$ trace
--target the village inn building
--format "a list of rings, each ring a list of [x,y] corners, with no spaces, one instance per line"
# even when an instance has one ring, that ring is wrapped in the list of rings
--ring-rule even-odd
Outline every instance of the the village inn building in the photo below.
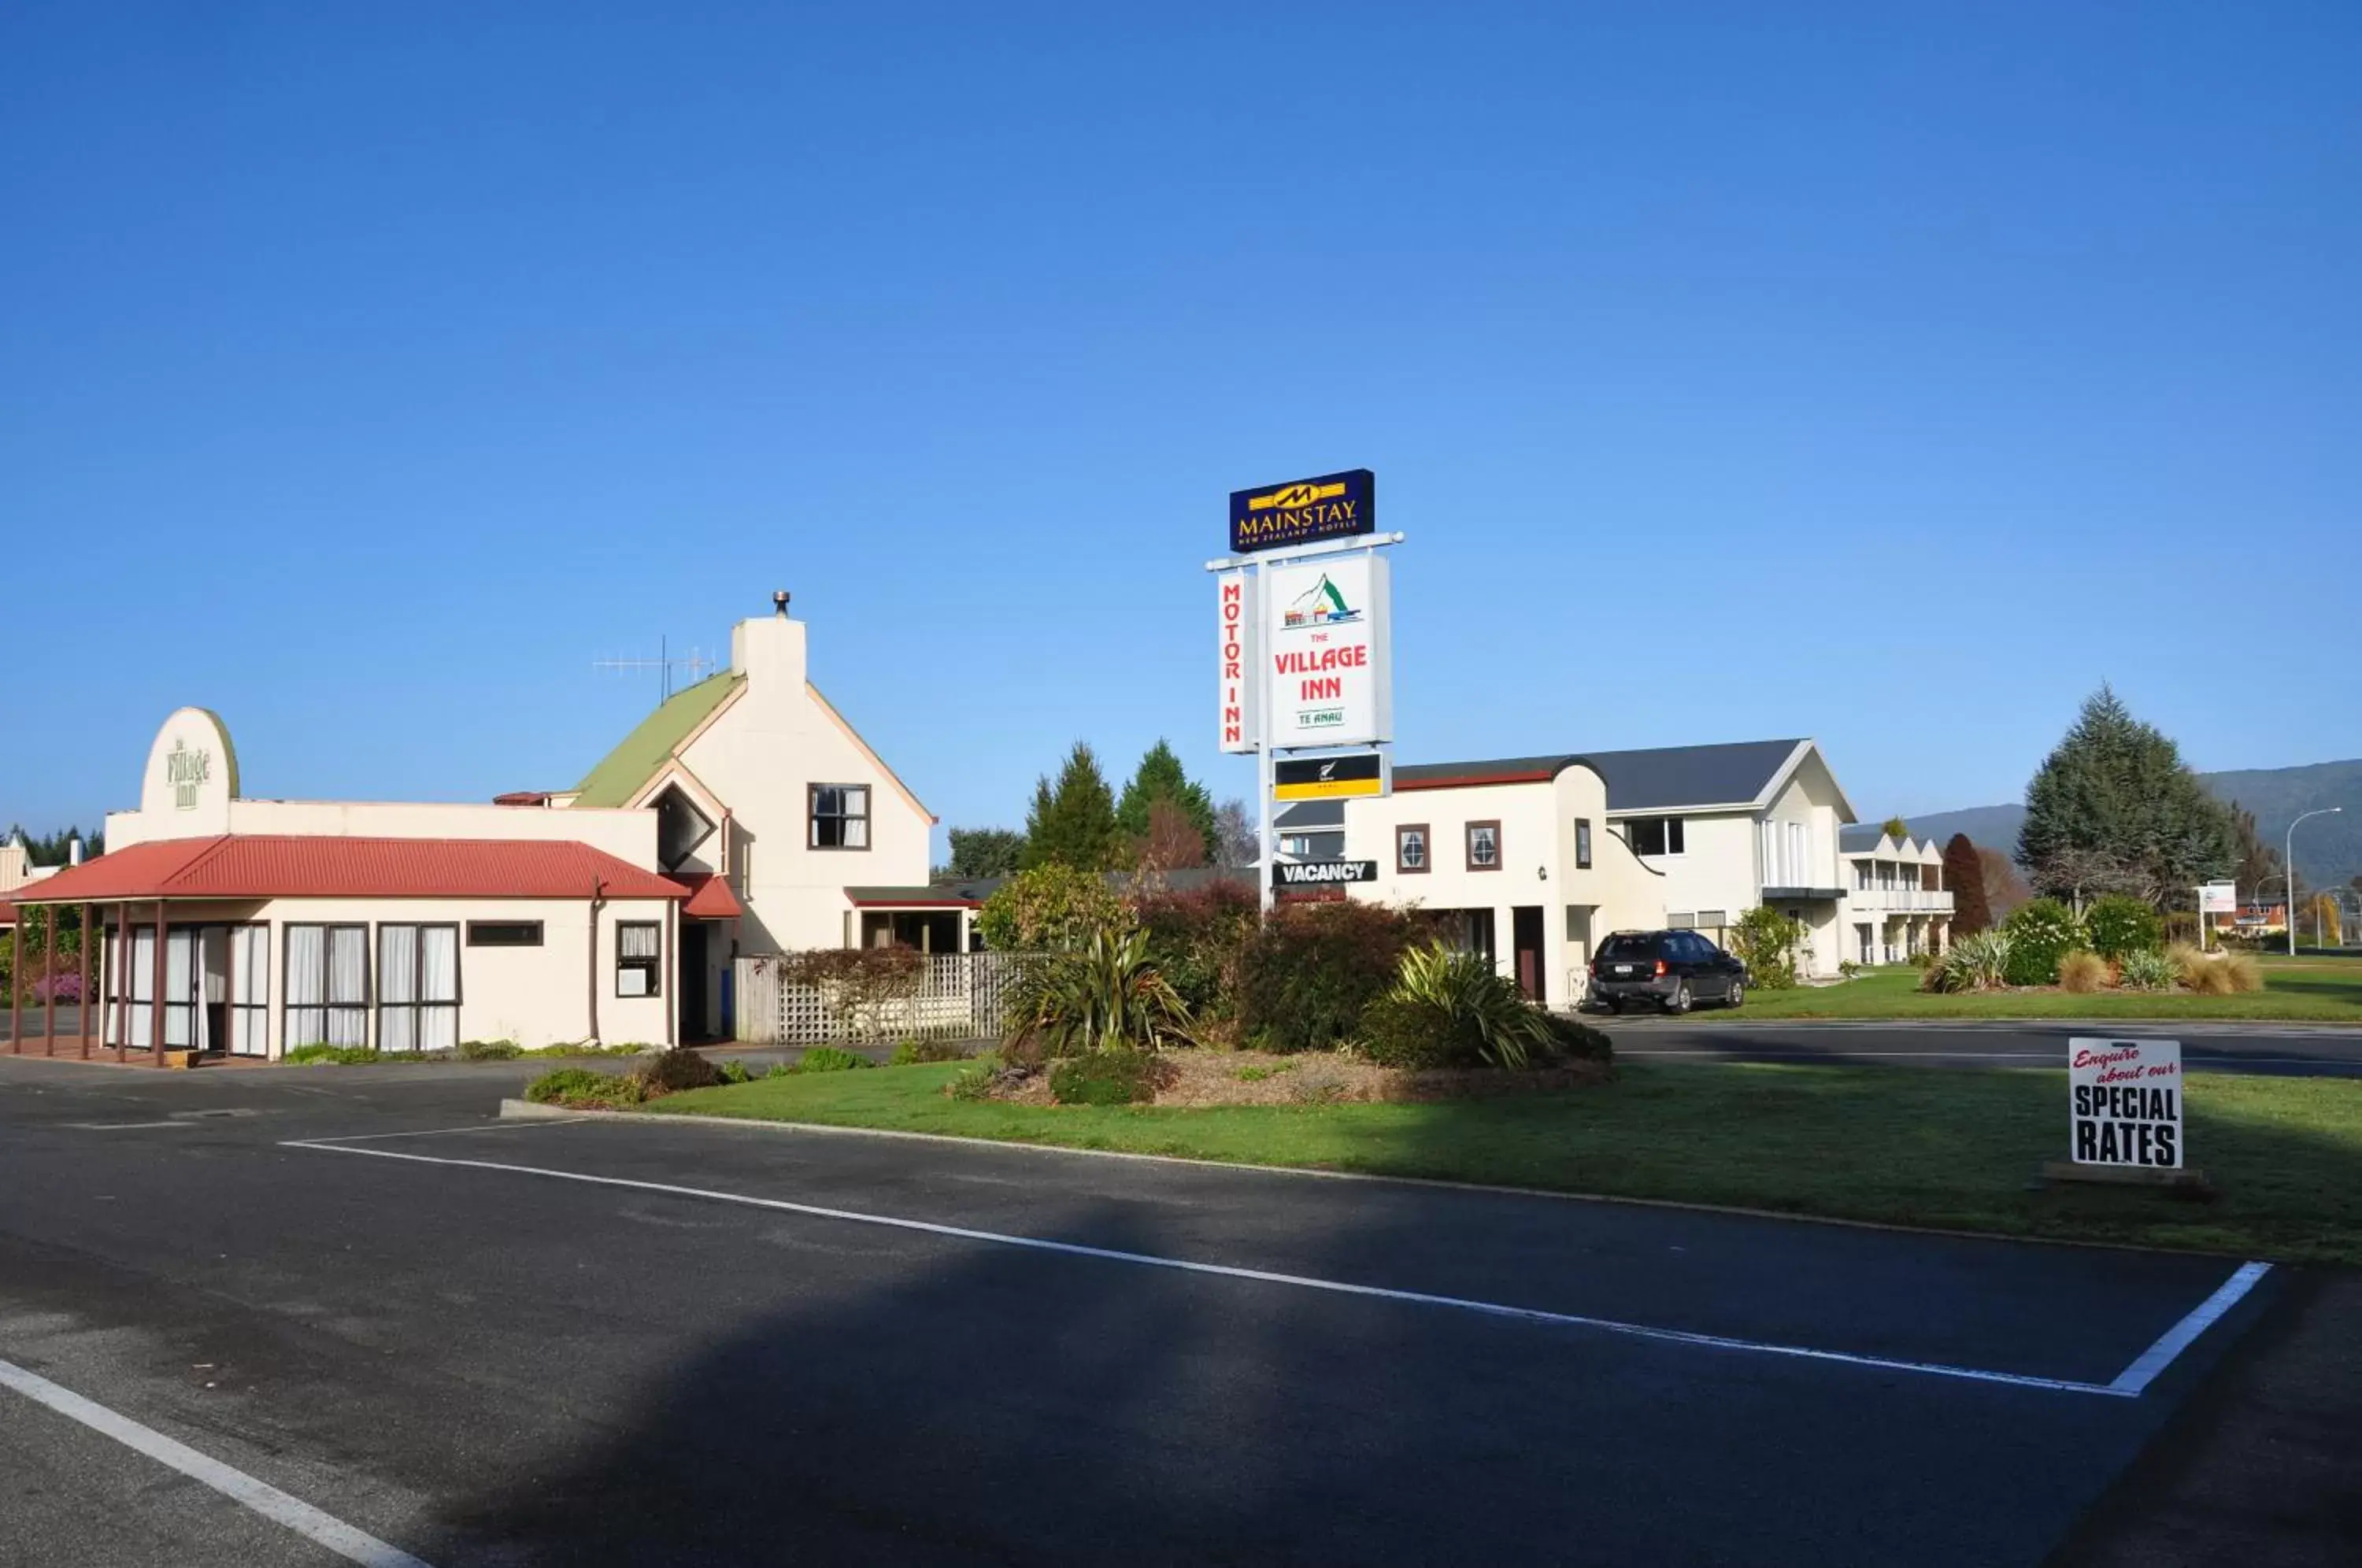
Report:
[[[1296,807],[1281,819],[1282,845],[1376,862],[1376,878],[1352,887],[1354,897],[1413,904],[1458,921],[1458,940],[1490,955],[1531,995],[1561,1008],[1583,999],[1588,958],[1611,931],[1692,927],[1720,943],[1741,912],[1760,904],[1783,911],[1808,932],[1803,964],[1810,976],[1834,975],[1842,961],[1882,961],[1884,948],[1904,939],[1882,900],[1873,913],[1855,913],[1855,867],[1840,865],[1840,836],[1857,815],[1817,745],[1807,738],[1396,767],[1391,796]],[[1950,894],[1930,890],[1920,914],[1948,916]],[[1915,901],[1924,862],[1915,846],[1912,868]],[[1857,923],[1864,919],[1874,932],[1866,948]]]
[[[166,719],[145,759],[138,809],[108,814],[105,855],[13,889],[17,905],[79,907],[106,933],[92,952],[90,1026],[99,1047],[275,1056],[313,1043],[403,1051],[447,1049],[465,1039],[676,1043],[729,1033],[734,955],[858,942],[861,912],[846,890],[855,885],[924,883],[933,817],[806,677],[806,625],[788,617],[782,593],[772,614],[734,628],[731,668],[669,697],[571,790],[518,792],[484,804],[287,801],[247,796],[227,726],[210,711],[186,707]],[[28,949],[30,973],[54,962]]]

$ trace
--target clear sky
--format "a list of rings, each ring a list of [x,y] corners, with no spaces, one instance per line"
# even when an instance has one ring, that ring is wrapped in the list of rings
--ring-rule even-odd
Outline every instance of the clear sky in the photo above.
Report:
[[[596,673],[593,658],[726,641],[782,585],[811,628],[815,679],[947,824],[1017,823],[1032,780],[1078,735],[1124,767],[1161,733],[1223,794],[1250,792],[1251,767],[1216,755],[1209,579],[1230,489],[1352,466],[1374,468],[1396,555],[1398,756],[1403,761],[1815,734],[1865,816],[2013,800],[2081,697],[2103,678],[2208,769],[2362,755],[2362,7],[2354,4],[1096,5],[17,4],[0,9],[0,816],[41,830],[130,804],[154,726],[182,702],[224,713],[251,794],[455,800],[573,782],[655,698],[654,678]]]

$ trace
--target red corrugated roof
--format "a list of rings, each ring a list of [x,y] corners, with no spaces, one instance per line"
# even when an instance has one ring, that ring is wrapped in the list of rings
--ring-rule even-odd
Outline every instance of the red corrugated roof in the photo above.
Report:
[[[6,900],[0,898],[0,926],[11,926],[17,922],[17,914],[14,905]]]
[[[134,899],[335,898],[590,898],[595,884],[603,899],[683,899],[687,892],[679,884],[578,841],[548,841],[266,835],[225,835],[132,845],[55,875],[11,895],[17,902],[64,903]]]
[[[688,900],[681,908],[685,916],[705,919],[728,919],[742,917],[745,911],[725,879],[712,872],[679,872],[668,874],[670,879],[688,890]]]

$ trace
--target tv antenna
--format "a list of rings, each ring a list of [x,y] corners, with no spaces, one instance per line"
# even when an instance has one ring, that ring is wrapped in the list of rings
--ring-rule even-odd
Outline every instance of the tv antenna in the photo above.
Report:
[[[668,655],[668,639],[660,636],[660,651],[658,658],[605,658],[593,660],[593,668],[626,672],[654,669],[659,673],[661,701],[668,701],[674,691],[673,679],[676,668],[687,671],[692,682],[716,668],[714,661],[704,657],[700,649],[693,646],[687,655],[678,657]]]

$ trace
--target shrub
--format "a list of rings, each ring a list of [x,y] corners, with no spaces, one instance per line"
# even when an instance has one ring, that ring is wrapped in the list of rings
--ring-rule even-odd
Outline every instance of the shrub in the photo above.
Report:
[[[1613,1060],[1613,1043],[1606,1033],[1574,1018],[1560,1014],[1545,1014],[1552,1052],[1561,1057],[1606,1063]]]
[[[2097,953],[2087,950],[2076,950],[2064,955],[2058,963],[2058,983],[2063,990],[2078,994],[2091,994],[2106,988],[2112,977],[2109,962]]]
[[[2129,989],[2150,991],[2165,990],[2172,988],[2177,977],[2176,966],[2163,950],[2150,948],[2126,953],[2119,962],[2119,977],[2121,985]]]
[[[1412,949],[1402,956],[1399,980],[1389,996],[1422,1004],[1447,1021],[1447,1034],[1458,1055],[1464,1051],[1475,1060],[1511,1069],[1526,1067],[1536,1051],[1547,1052],[1551,1036],[1543,1013],[1528,1002],[1514,983],[1499,974],[1490,961],[1478,955],[1457,951],[1438,943]]]
[[[769,1065],[763,1076],[767,1079],[776,1079],[795,1076],[795,1068],[784,1061],[775,1061]]]
[[[889,1066],[940,1063],[966,1060],[969,1055],[966,1042],[906,1038],[898,1043],[889,1061]]]
[[[742,1084],[752,1081],[753,1075],[744,1062],[736,1059],[729,1059],[719,1064],[717,1069],[722,1082],[725,1084]]]
[[[1058,1062],[1050,1074],[1052,1098],[1061,1105],[1114,1105],[1143,1103],[1153,1099],[1159,1081],[1158,1066],[1151,1053],[1125,1048],[1096,1050]]]
[[[2247,953],[2225,953],[2215,962],[2225,970],[2229,990],[2238,993],[2252,993],[2263,989],[2263,974],[2257,961]]]
[[[1048,954],[1023,974],[1010,997],[1008,1048],[1016,1055],[1062,1057],[1113,1049],[1150,1050],[1190,1042],[1187,1008],[1148,955],[1146,933],[1135,930],[1119,934],[1096,931],[1080,950]]]
[[[2164,941],[2164,922],[2154,908],[2143,900],[2119,894],[2100,898],[2085,912],[2084,922],[2092,951],[2103,957],[2118,960],[2130,952],[2158,948]]]
[[[511,1060],[519,1058],[525,1055],[524,1048],[514,1040],[501,1039],[486,1041],[461,1041],[456,1050],[459,1059],[471,1061]]]
[[[1913,967],[1924,973],[1933,969],[1941,956],[1932,946],[1919,948],[1911,954],[1908,961]]]
[[[1960,992],[1998,988],[2006,984],[2011,944],[2008,932],[1996,929],[1959,936],[1922,980],[1922,988],[1940,992]]]
[[[1760,989],[1791,988],[1797,983],[1796,955],[1805,937],[1804,927],[1771,907],[1760,905],[1745,911],[1731,930],[1729,950],[1747,966],[1749,982]]]
[[[1163,890],[1143,892],[1131,900],[1131,914],[1147,937],[1149,957],[1167,978],[1194,1019],[1203,1021],[1231,1018],[1237,1010],[1240,966],[1245,944],[1260,921],[1257,900],[1253,891],[1234,882],[1215,882],[1184,892]]]
[[[1293,1070],[1297,1064],[1292,1060],[1269,1066],[1253,1065],[1239,1069],[1233,1076],[1238,1081],[1248,1083],[1264,1081],[1281,1074]]]
[[[1455,1021],[1435,1004],[1391,993],[1370,1003],[1361,1014],[1354,1049],[1359,1055],[1379,1066],[1413,1070],[1424,1070],[1450,1066],[1474,1055],[1474,1041],[1454,1036]]]
[[[1013,952],[1071,950],[1084,946],[1095,932],[1120,930],[1127,923],[1120,900],[1101,874],[1051,862],[1020,872],[989,895],[978,911],[976,928],[990,949]]]
[[[725,1081],[717,1066],[695,1051],[676,1047],[660,1052],[637,1067],[635,1075],[649,1096],[712,1087]]]
[[[1865,966],[1862,963],[1852,960],[1841,960],[1838,966],[1840,978],[1849,981],[1858,978],[1865,970]]]
[[[368,1065],[381,1060],[380,1053],[370,1048],[359,1046],[337,1046],[318,1042],[291,1048],[284,1053],[282,1061],[289,1064]]]
[[[2006,980],[2011,986],[2047,986],[2058,983],[2059,960],[2068,953],[2087,945],[2081,924],[2065,906],[2052,899],[2038,898],[2015,910],[2003,926],[2009,939]]]
[[[1246,1032],[1272,1050],[1286,1052],[1331,1047],[1356,1035],[1365,1008],[1396,983],[1401,954],[1414,938],[1414,922],[1403,911],[1374,902],[1351,900],[1284,906],[1249,934],[1240,961],[1239,1017]]]
[[[841,1048],[830,1046],[820,1046],[806,1050],[793,1069],[798,1073],[809,1074],[858,1070],[871,1067],[873,1064],[861,1055]]]
[[[553,1069],[536,1077],[525,1088],[524,1098],[537,1103],[615,1106],[637,1103],[647,1097],[646,1086],[635,1075],[604,1075],[592,1069],[571,1067]]]

